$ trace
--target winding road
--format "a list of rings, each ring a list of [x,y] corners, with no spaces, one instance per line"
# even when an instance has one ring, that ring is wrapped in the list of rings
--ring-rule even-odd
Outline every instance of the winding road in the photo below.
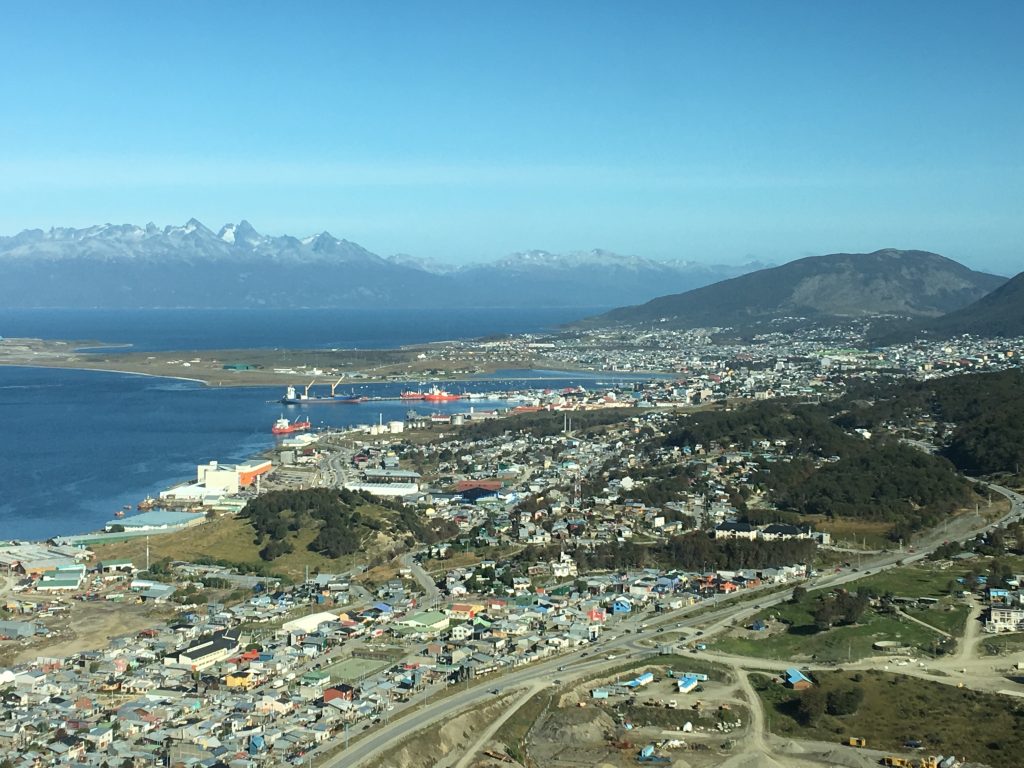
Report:
[[[653,617],[639,617],[606,627],[604,635],[618,634],[567,654],[518,668],[479,684],[438,699],[406,715],[396,712],[391,721],[361,738],[343,752],[318,763],[325,768],[352,768],[363,765],[412,733],[454,716],[464,709],[493,697],[491,690],[547,685],[556,675],[570,685],[574,679],[593,676],[622,663],[622,653],[635,659],[656,656],[656,646],[680,642],[669,638],[676,630],[702,627],[707,637],[731,625],[733,620],[747,616],[789,599],[789,590],[766,595],[761,588],[719,599],[711,611],[694,616],[687,615],[707,606],[690,606]],[[725,764],[736,766],[772,765],[776,753],[771,749],[759,698],[746,677],[749,670],[779,671],[780,661],[708,653],[707,659],[724,663],[736,669],[743,691],[750,701],[749,743]],[[967,658],[977,645],[975,613],[973,609],[962,653],[942,661],[930,661],[927,668],[907,665],[894,671],[948,683],[963,682],[965,686],[989,691],[1010,685],[992,662]],[[918,540],[916,553],[884,552],[868,561],[857,572],[849,569],[811,579],[806,586],[815,589],[829,589],[864,577],[866,569],[875,572],[920,561],[943,542],[943,531],[934,531]],[[969,536],[1024,516],[1024,496],[1001,486],[986,485],[1011,501],[1010,511],[1000,520],[991,524],[978,517],[963,535]],[[421,585],[437,588],[410,555],[404,562]],[[843,668],[878,668],[880,659],[869,659]],[[947,669],[970,667],[972,674],[950,679]],[[410,701],[410,706],[429,699],[432,687]],[[825,665],[806,665],[807,669],[833,669]],[[666,634],[658,633],[670,624],[676,625]],[[789,757],[781,764],[796,765]]]

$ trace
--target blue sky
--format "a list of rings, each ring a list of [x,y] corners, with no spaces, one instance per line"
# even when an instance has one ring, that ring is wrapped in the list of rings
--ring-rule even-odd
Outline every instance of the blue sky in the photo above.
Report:
[[[935,250],[971,266],[1009,274],[1024,269],[1020,246],[1024,232],[1024,2],[718,2],[164,3],[6,2],[0,27],[0,232],[106,222],[178,224],[194,216],[213,228],[245,217],[264,233],[305,235],[326,229],[381,254],[401,252],[453,262],[487,259],[534,247],[557,251],[598,248],[651,257],[734,263],[754,258],[777,263],[805,255],[893,247]]]

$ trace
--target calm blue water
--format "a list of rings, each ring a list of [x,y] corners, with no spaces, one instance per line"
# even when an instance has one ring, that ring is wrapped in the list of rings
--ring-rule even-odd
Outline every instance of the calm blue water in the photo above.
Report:
[[[180,481],[194,478],[196,465],[215,459],[227,463],[243,461],[273,446],[270,424],[283,413],[292,418],[299,409],[278,404],[284,387],[212,389],[192,382],[99,372],[0,367],[0,538],[38,539],[99,529],[119,509]],[[303,407],[316,426],[348,426],[402,418],[410,407],[451,412],[490,407],[486,402],[427,405],[395,401]],[[454,392],[546,387],[556,388],[609,380],[607,374],[589,375],[511,371],[494,379],[445,385]],[[186,346],[173,341],[194,330],[188,322],[181,333],[165,325],[152,338],[123,318],[125,338],[147,350]],[[81,334],[50,319],[40,325],[4,335],[41,337],[40,326],[54,329],[51,338],[94,336],[106,342],[106,334]],[[405,387],[396,384],[354,386],[359,394],[393,396]],[[325,336],[316,333],[292,340],[295,347],[323,346]],[[241,341],[222,336],[212,347],[243,347]],[[409,343],[410,338],[396,332],[391,344]],[[339,334],[337,346],[354,346]],[[547,382],[529,380],[539,375],[547,376]]]

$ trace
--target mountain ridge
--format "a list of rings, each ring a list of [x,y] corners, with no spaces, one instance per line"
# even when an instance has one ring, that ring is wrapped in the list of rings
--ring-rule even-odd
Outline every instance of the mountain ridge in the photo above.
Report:
[[[786,317],[825,318],[852,318],[879,315],[900,315],[914,317],[937,317],[965,306],[1007,282],[1004,277],[977,272],[949,258],[931,252],[888,248],[864,254],[840,253],[806,257],[775,267],[759,270],[686,292],[658,297],[639,306],[623,307],[585,321],[589,325],[621,325],[655,323],[668,328],[722,327],[746,328]]]
[[[518,252],[492,262],[452,266],[403,254],[384,257],[326,231],[305,237],[261,235],[246,219],[212,230],[193,217],[182,225],[101,224],[83,228],[28,229],[11,236],[0,237],[0,263],[7,279],[0,286],[0,303],[9,307],[179,306],[183,307],[262,306],[444,307],[449,306],[613,306],[650,299],[669,286],[682,291],[737,274],[755,266],[700,265],[687,262],[663,262],[596,249],[560,254],[539,250]]]
[[[970,304],[933,320],[925,322],[922,329],[930,334],[949,336],[965,334],[1008,337],[1024,336],[1024,272],[1021,272],[993,291]]]

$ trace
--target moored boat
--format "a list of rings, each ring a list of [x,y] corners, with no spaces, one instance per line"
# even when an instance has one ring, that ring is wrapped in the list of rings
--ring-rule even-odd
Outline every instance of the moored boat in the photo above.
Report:
[[[330,386],[330,396],[310,395],[310,389],[316,382],[314,381],[304,387],[302,392],[297,391],[296,386],[287,386],[285,394],[279,402],[286,405],[327,404],[356,404],[366,402],[368,397],[354,394],[339,394],[336,390],[343,379],[339,380]]]
[[[451,393],[434,385],[429,391],[425,393],[423,399],[429,402],[446,402],[459,400],[461,396],[458,394]]]

